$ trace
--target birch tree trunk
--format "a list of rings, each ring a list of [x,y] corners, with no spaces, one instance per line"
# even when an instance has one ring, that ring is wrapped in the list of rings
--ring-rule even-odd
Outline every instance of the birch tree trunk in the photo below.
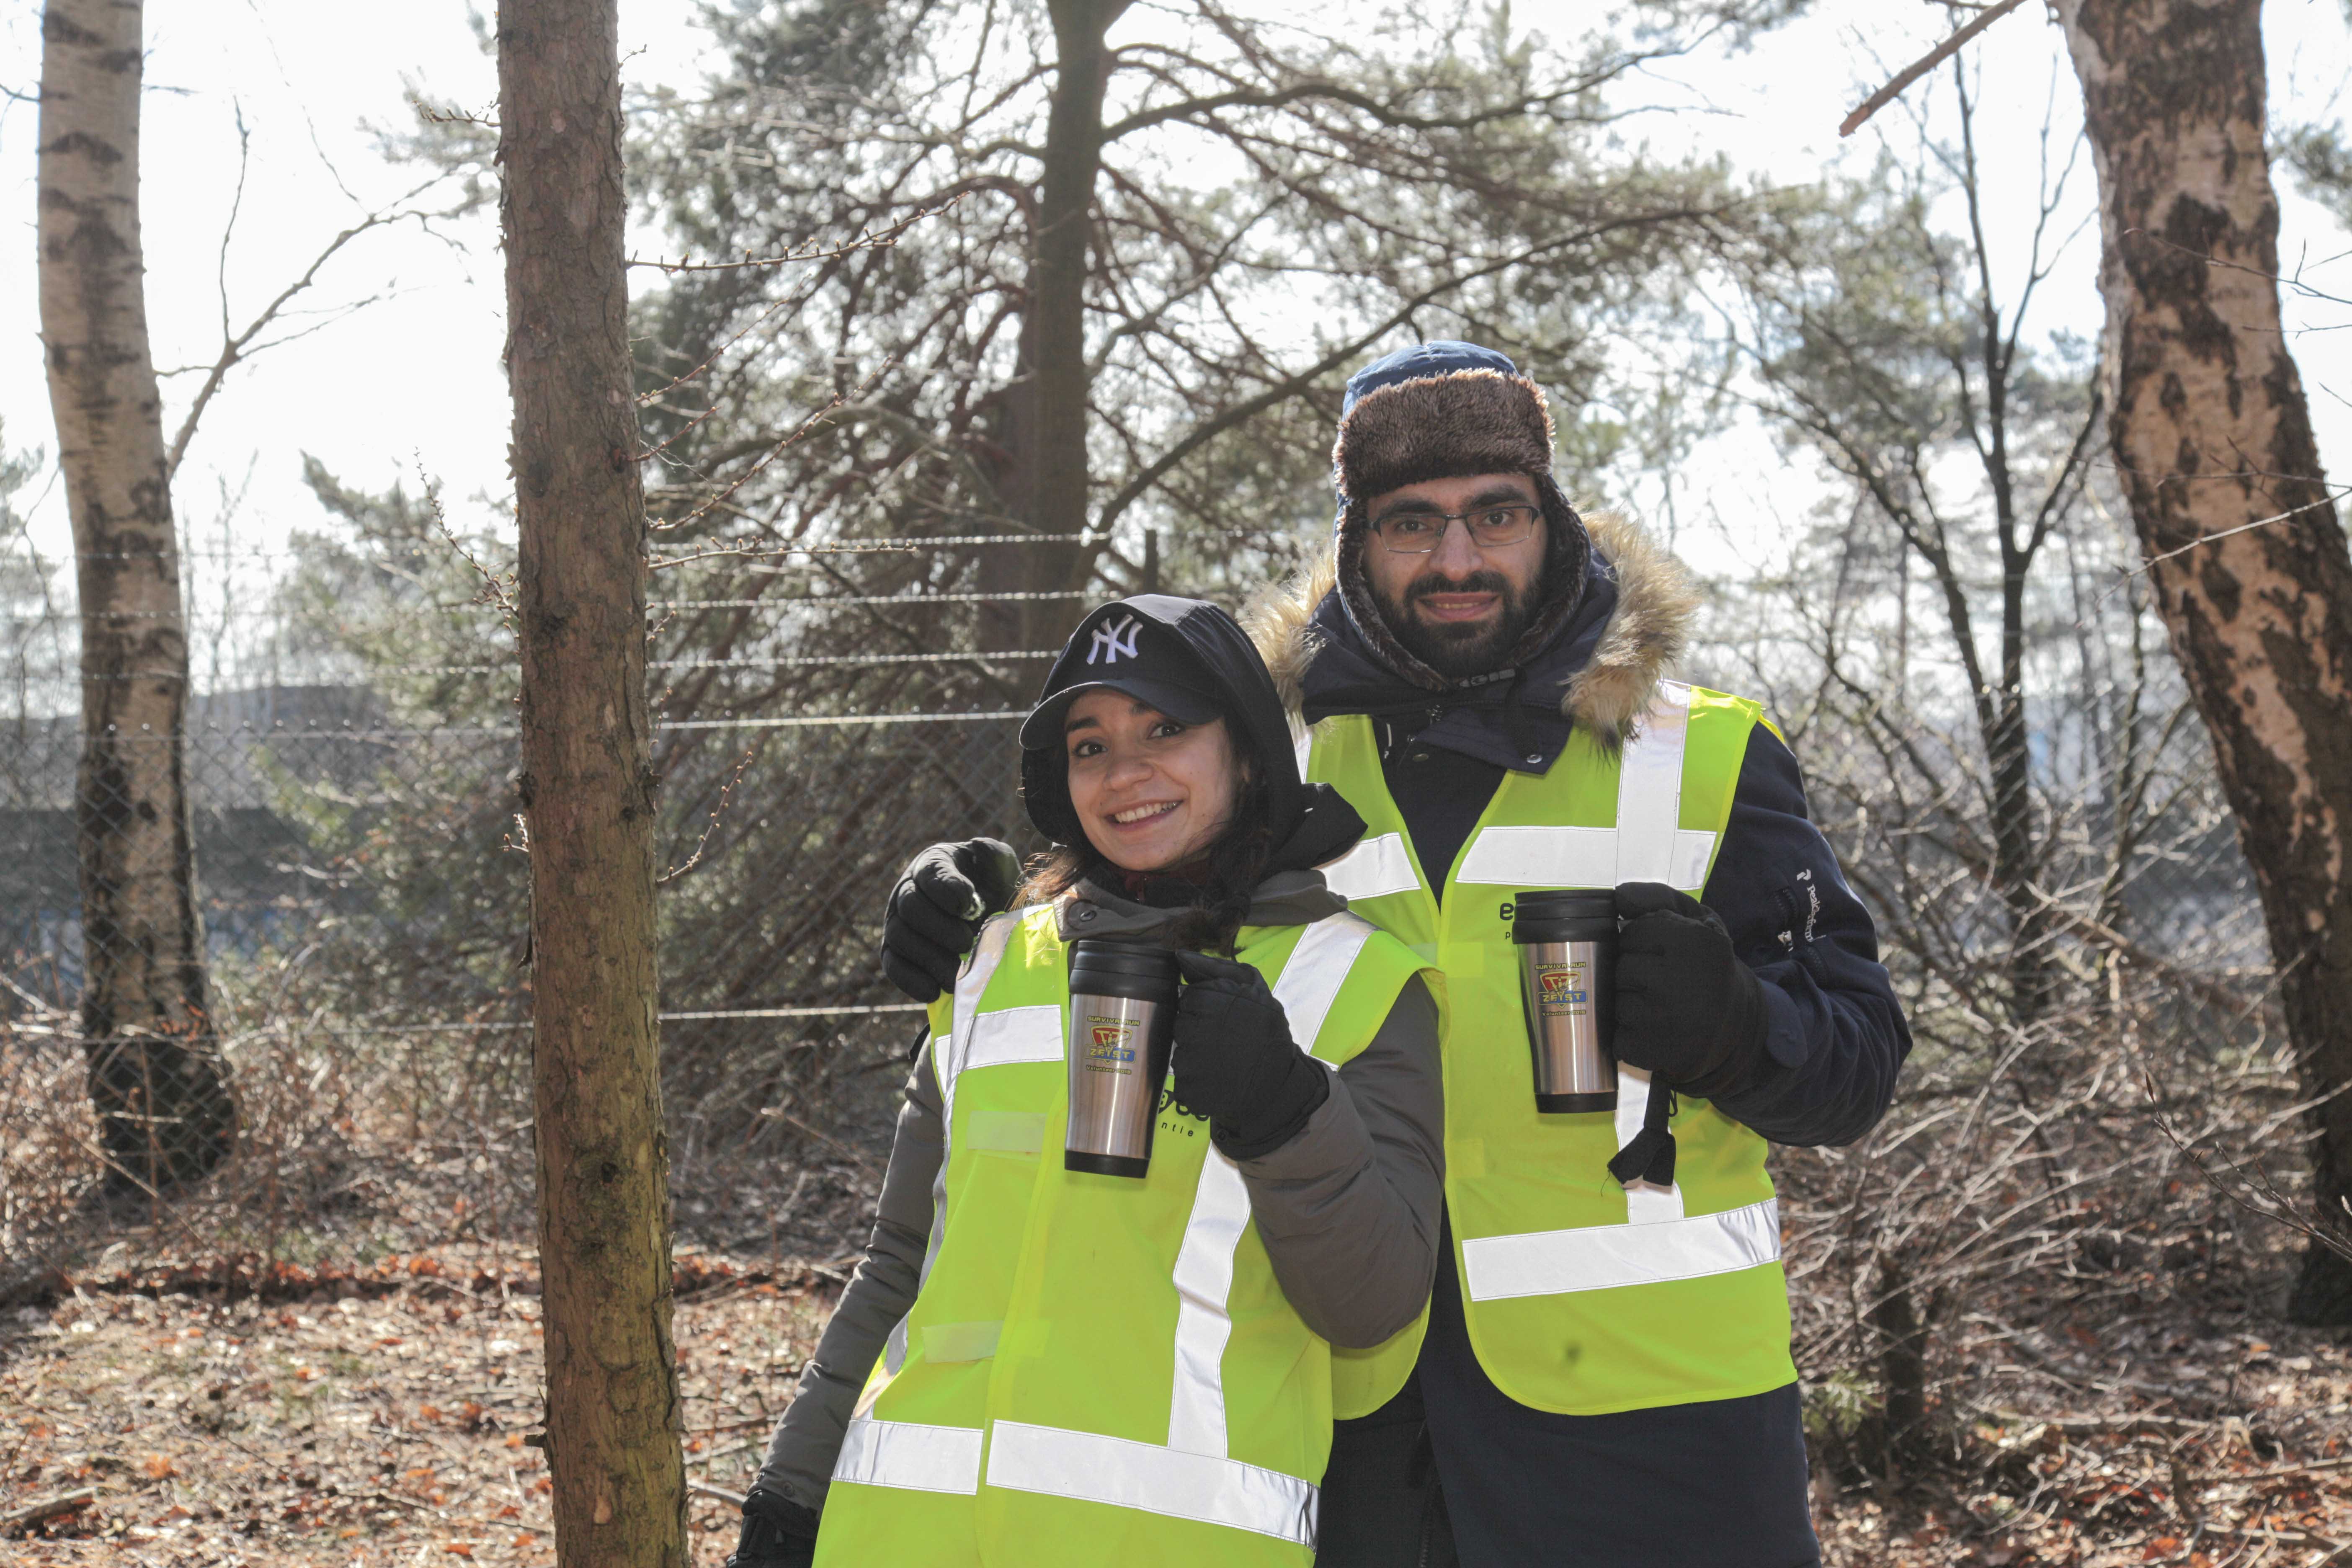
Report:
[[[200,1177],[230,1152],[237,1121],[212,1024],[185,774],[187,644],[158,390],[144,311],[137,172],[142,48],[141,0],[50,0],[44,12],[37,163],[40,323],[75,545],[80,622],[82,740],[75,805],[85,973],[81,1022],[111,1192],[167,1189]]]
[[[646,533],[628,338],[616,0],[502,0],[499,15],[503,229],[509,321],[506,358],[515,411],[510,460],[517,489],[522,677],[520,798],[529,832],[532,888],[533,1031],[539,1229],[545,1305],[548,1444],[560,1563],[681,1568],[688,1563],[679,1404],[672,1339],[667,1152],[659,1089],[655,936],[654,795],[645,661]]]
[[[2276,283],[2279,213],[2264,148],[2266,84],[2259,0],[2057,0],[2084,98],[2101,188],[2112,445],[2160,610],[2192,697],[2214,740],[2221,775],[2257,884],[2305,1097],[2335,1096],[2308,1115],[2320,1221],[2352,1235],[2343,1205],[2352,1187],[2352,563],[2318,460],[2298,371],[2284,340]],[[2352,1265],[2323,1246],[2306,1252],[2288,1312],[2305,1323],[2352,1323]]]

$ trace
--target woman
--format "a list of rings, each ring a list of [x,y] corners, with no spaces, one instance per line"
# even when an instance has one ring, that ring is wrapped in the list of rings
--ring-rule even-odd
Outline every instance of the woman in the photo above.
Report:
[[[1233,618],[1211,605],[1156,595],[1115,602],[1087,615],[1060,656],[1022,731],[1024,800],[1031,822],[1053,842],[1010,913],[989,920],[960,975],[949,957],[898,1126],[872,1241],[772,1443],[733,1563],[891,1564],[1309,1563],[1336,1391],[1330,1346],[1374,1346],[1413,1321],[1430,1289],[1438,1226],[1441,1115],[1433,977],[1410,951],[1345,910],[1315,869],[1360,837],[1363,823],[1329,790],[1303,784],[1272,679]],[[1062,1163],[1068,944],[1085,937],[1174,946],[1184,978],[1150,1170],[1143,1180],[1067,1172]],[[1009,850],[980,841],[917,862],[893,899],[936,904],[944,956],[1008,882]]]

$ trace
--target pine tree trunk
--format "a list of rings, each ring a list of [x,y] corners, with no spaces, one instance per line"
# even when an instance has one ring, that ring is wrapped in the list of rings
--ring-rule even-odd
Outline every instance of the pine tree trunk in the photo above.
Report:
[[[502,0],[499,16],[503,226],[509,322],[506,359],[515,411],[510,460],[517,489],[522,677],[520,801],[528,822],[532,887],[533,1061],[547,1373],[547,1435],[560,1563],[681,1568],[688,1563],[680,1411],[672,1339],[667,1152],[659,1089],[650,721],[646,686],[646,524],[627,331],[616,0]]]
[[[179,1186],[215,1167],[231,1150],[237,1121],[211,1017],[185,773],[187,644],[158,389],[145,320],[137,185],[142,46],[140,0],[54,0],[46,7],[37,160],[41,331],[75,543],[81,629],[82,741],[75,802],[85,973],[82,1010],[90,1095],[100,1121],[112,1192]]]
[[[2058,0],[2081,87],[2101,188],[2112,445],[2161,614],[2193,700],[2214,740],[2221,776],[2258,888],[2305,1096],[2334,1096],[2309,1114],[2321,1221],[2347,1231],[2343,1205],[2352,1190],[2352,561],[2319,464],[2297,368],[2283,339],[2276,282],[2279,212],[2264,150],[2266,84],[2259,0]],[[2299,1322],[2352,1324],[2352,1265],[2323,1247],[2307,1252],[2288,1310]]]
[[[1090,258],[1093,195],[1101,163],[1104,100],[1110,63],[1105,35],[1131,0],[1049,0],[1056,43],[1056,71],[1035,208],[1021,343],[1021,366],[1006,420],[1014,436],[1008,456],[1019,472],[1008,489],[1034,532],[1076,536],[1089,522],[1089,426],[1091,379],[1086,355],[1085,294]],[[991,591],[1068,592],[1085,588],[1097,552],[1073,543],[990,548],[982,584]],[[982,647],[991,649],[1058,647],[1085,606],[1076,598],[1046,598],[987,605],[982,616]]]

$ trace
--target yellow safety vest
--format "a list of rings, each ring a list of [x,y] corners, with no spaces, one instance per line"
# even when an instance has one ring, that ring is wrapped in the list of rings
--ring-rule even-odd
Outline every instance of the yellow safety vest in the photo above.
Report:
[[[948,1135],[919,1295],[867,1381],[833,1472],[815,1559],[824,1565],[1021,1564],[1025,1568],[1178,1563],[1308,1568],[1330,1430],[1329,1345],[1305,1326],[1284,1297],[1254,1225],[1244,1179],[1195,1119],[1164,1107],[1145,1179],[1066,1171],[1067,952],[1049,907],[990,921],[953,994],[933,1005],[931,1054]],[[1306,926],[1244,928],[1237,955],[1265,973],[1297,1038],[1334,1069],[1368,1046],[1421,960],[1361,918],[1338,913]]]
[[[1612,755],[1580,729],[1546,774],[1508,772],[1434,899],[1385,779],[1370,720],[1359,714],[1323,720],[1301,744],[1307,776],[1333,785],[1368,822],[1366,838],[1324,872],[1351,907],[1436,963],[1448,988],[1444,1058],[1447,1199],[1469,1336],[1486,1373],[1514,1401],[1549,1412],[1587,1415],[1754,1394],[1794,1381],[1778,1212],[1762,1139],[1703,1101],[1682,1099],[1673,1122],[1678,1148],[1674,1185],[1622,1187],[1607,1172],[1609,1158],[1641,1129],[1650,1089],[1646,1072],[1622,1067],[1616,1112],[1538,1113],[1509,915],[1518,891],[1656,881],[1696,894],[1704,888],[1728,817],[1757,705],[1714,691],[1666,684],[1620,755]],[[1367,1414],[1401,1389],[1421,1348],[1424,1320],[1373,1351],[1334,1351],[1334,1407],[1343,1418]]]

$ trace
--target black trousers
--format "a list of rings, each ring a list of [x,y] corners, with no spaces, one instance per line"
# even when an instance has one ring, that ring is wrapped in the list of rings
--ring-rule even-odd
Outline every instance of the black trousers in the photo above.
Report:
[[[1379,1410],[1361,1419],[1335,1422],[1332,1455],[1320,1491],[1318,1568],[1459,1568],[1443,1489],[1439,1483],[1417,1380],[1409,1379],[1402,1392]]]
[[[1479,1367],[1465,1326],[1448,1238],[1433,1297],[1430,1328],[1414,1377],[1397,1399],[1362,1420],[1336,1423],[1331,1462],[1322,1489],[1319,1568],[1813,1568],[1820,1557],[1809,1516],[1808,1470],[1796,1384],[1753,1396],[1591,1416],[1562,1415],[1534,1410],[1504,1395]]]

